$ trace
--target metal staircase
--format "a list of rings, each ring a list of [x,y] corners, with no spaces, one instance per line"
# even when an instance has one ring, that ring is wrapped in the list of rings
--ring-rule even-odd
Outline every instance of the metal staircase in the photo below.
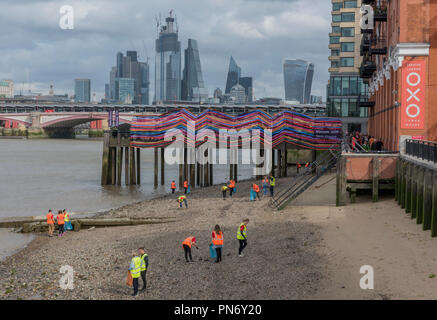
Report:
[[[320,158],[313,162],[306,168],[296,176],[291,178],[291,184],[286,189],[281,191],[270,200],[269,205],[278,210],[282,209],[306,190],[330,169],[336,165],[337,161],[341,154],[340,145],[334,145],[326,152]]]

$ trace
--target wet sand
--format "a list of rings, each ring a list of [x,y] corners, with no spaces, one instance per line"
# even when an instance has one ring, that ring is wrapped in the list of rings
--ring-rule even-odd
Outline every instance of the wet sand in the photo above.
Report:
[[[21,234],[15,233],[10,229],[0,229],[0,261],[1,261],[26,247],[35,237],[34,235],[26,234]]]

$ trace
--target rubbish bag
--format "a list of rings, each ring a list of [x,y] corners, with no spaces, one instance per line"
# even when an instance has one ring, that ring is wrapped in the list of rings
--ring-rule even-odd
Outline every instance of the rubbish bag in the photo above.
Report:
[[[72,225],[70,221],[66,222],[65,223],[65,230],[69,231],[73,230],[73,229]]]
[[[209,248],[210,250],[210,258],[214,258],[212,259],[216,258],[216,251],[213,244],[210,244]]]
[[[191,190],[191,186],[189,185],[187,189],[187,194],[189,194]]]
[[[126,281],[126,285],[130,287],[134,286],[133,285],[133,279],[131,274],[129,270],[128,272]]]
[[[255,201],[256,199],[256,192],[252,189],[251,188],[250,195],[250,201]]]
[[[237,190],[235,186],[233,189],[233,193],[235,194]]]

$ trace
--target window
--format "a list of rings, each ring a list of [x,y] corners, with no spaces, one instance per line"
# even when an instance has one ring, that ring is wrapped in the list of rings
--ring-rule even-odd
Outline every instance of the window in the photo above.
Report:
[[[333,9],[331,10],[335,11],[339,11],[342,7],[343,9],[343,3],[339,2],[341,3],[333,3]]]
[[[354,22],[355,20],[355,13],[351,12],[345,12],[347,13],[342,13],[341,16],[341,21],[344,22]]]
[[[332,49],[331,52],[331,56],[339,56],[340,54],[340,50],[336,49]]]
[[[345,1],[344,3],[344,7],[347,8],[357,8],[357,1],[355,0],[353,1]]]
[[[342,20],[342,15],[340,14],[336,14],[332,15],[332,21],[335,22],[341,22]]]
[[[350,95],[357,95],[359,94],[358,89],[358,77],[350,77]]]
[[[353,67],[354,65],[354,58],[352,57],[343,57],[345,58],[341,58],[341,67]]]
[[[338,26],[333,26],[332,29],[332,33],[340,33],[341,32],[341,28]]]
[[[331,67],[334,68],[338,68],[339,66],[339,62],[337,61],[331,61]]]
[[[341,28],[341,36],[344,37],[354,37],[355,35],[355,28],[351,27],[353,28]]]
[[[360,110],[358,108],[357,99],[350,99],[349,102],[349,116],[352,117],[360,117]]]
[[[330,37],[330,44],[336,44],[340,43],[340,37]]]
[[[345,96],[351,95],[350,94],[349,81],[349,77],[343,77],[342,80],[342,95]]]
[[[341,99],[341,116],[343,117],[347,117],[349,113],[349,100],[347,99]]]
[[[353,42],[342,42],[341,45],[341,51],[344,52],[354,52],[355,48],[355,43]]]
[[[333,95],[336,96],[340,96],[341,94],[341,77],[334,77],[332,83]]]

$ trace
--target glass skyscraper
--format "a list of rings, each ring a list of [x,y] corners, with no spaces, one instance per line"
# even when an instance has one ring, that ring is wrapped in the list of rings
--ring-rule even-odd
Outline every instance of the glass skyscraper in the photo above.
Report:
[[[241,69],[237,64],[232,56],[231,55],[230,60],[229,67],[226,84],[225,94],[229,94],[231,91],[232,87],[239,83],[239,80],[241,76]]]
[[[314,65],[304,60],[298,59],[286,59],[283,64],[284,74],[285,98],[286,101],[296,101],[303,104],[306,103],[310,103],[311,90],[313,77],[314,73]]]
[[[135,79],[131,78],[117,78],[116,81],[116,87],[118,91],[118,95],[119,99],[120,102],[130,104],[132,103],[135,92]]]
[[[243,88],[244,86],[246,98],[246,102],[249,103],[253,102],[253,81],[252,77],[242,77],[239,79],[239,83]]]
[[[175,20],[170,11],[170,16],[166,18],[166,25],[161,27],[158,39],[156,41],[155,77],[155,97],[154,101],[157,102],[168,100],[180,100],[181,96],[181,45],[179,40],[178,42],[178,32],[174,26]]]
[[[91,80],[89,79],[75,79],[75,101],[78,102],[85,102],[89,103],[91,100]]]
[[[181,99],[185,101],[204,101],[208,96],[208,90],[204,86],[204,84],[201,67],[199,52],[196,40],[188,39],[188,47],[185,51],[184,68],[183,72],[182,89]]]

